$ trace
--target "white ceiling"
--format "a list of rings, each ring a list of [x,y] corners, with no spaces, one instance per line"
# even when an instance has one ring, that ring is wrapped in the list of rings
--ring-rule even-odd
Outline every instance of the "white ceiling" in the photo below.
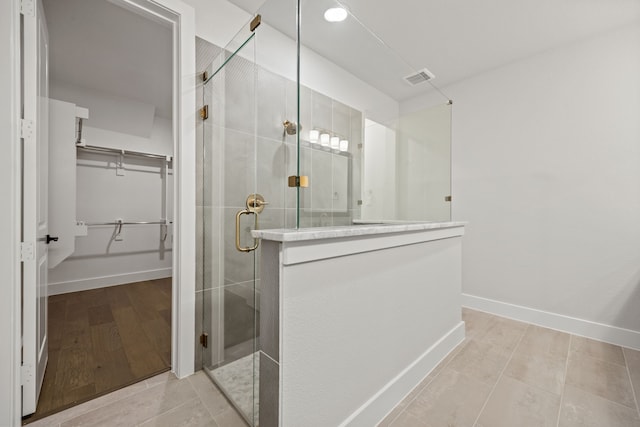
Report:
[[[325,22],[321,15],[325,9],[337,5],[336,0],[302,0],[302,38],[303,44],[396,99],[405,100],[429,89],[429,85],[409,86],[402,78],[414,71],[426,67],[437,76],[433,83],[441,87],[549,49],[623,26],[640,23],[640,0],[489,0],[479,1],[455,0],[341,0],[352,14],[345,22],[333,24]],[[259,7],[264,21],[294,38],[295,23],[295,0],[230,0],[248,12],[255,12]],[[359,24],[358,20],[383,41],[386,47]]]
[[[137,101],[155,106],[157,116],[171,118],[172,80],[172,36],[170,28],[104,0],[43,0],[50,41],[50,78],[76,86],[106,93],[112,96]]]

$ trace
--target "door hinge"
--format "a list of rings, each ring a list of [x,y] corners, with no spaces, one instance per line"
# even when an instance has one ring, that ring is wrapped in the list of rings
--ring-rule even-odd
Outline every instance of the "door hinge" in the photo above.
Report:
[[[208,348],[208,334],[206,333],[202,333],[200,336],[200,343],[204,348]]]
[[[205,105],[199,110],[201,119],[204,120],[208,119],[209,115],[208,109],[208,105]]]
[[[27,385],[25,384],[33,383],[33,372],[32,365],[28,364],[22,364],[21,367],[20,375],[21,375],[20,381],[22,386]]]
[[[35,260],[35,253],[34,246],[35,246],[33,242],[21,242],[21,262],[31,261]]]
[[[253,32],[254,32],[257,27],[261,24],[261,15],[259,14],[254,17],[250,24],[250,31]]]
[[[34,122],[33,120],[25,119],[21,119],[19,128],[20,130],[20,138],[25,139],[30,139],[33,137],[34,129],[35,129]]]
[[[20,5],[20,13],[23,15],[31,17],[35,17],[35,4],[34,0],[21,0]]]
[[[288,179],[288,186],[291,187],[300,187],[307,188],[309,185],[309,180],[308,176],[289,176]]]

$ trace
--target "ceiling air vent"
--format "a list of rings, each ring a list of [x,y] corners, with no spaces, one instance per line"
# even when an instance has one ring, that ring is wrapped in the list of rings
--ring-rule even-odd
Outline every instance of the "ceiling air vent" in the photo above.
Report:
[[[405,79],[408,83],[412,85],[416,85],[423,82],[428,81],[436,77],[435,75],[425,68],[414,74],[405,77]]]

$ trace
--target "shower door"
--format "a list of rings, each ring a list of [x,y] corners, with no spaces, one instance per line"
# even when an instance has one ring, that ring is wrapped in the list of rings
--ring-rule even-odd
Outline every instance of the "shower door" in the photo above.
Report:
[[[202,322],[203,326],[202,367],[235,406],[250,425],[258,425],[260,304],[259,242],[251,237],[251,230],[295,226],[295,190],[286,191],[286,176],[291,162],[295,162],[296,140],[282,130],[286,112],[286,91],[295,91],[295,85],[287,86],[286,81],[260,68],[255,60],[260,28],[251,31],[249,23],[208,67],[206,81],[203,85],[201,118],[203,125],[202,152],[202,283]],[[284,202],[288,193],[290,201]]]

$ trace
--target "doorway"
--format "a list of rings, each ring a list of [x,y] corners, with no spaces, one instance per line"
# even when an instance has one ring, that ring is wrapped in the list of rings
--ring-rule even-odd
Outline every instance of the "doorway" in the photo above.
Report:
[[[174,146],[174,34],[170,24],[119,3],[106,0],[43,0],[37,3],[41,41],[38,90],[39,102],[38,142],[48,143],[39,150],[37,193],[39,197],[38,216],[47,219],[46,257],[38,273],[37,331],[43,338],[38,360],[46,364],[43,377],[37,374],[35,413],[26,422],[39,418],[171,369],[172,314],[173,238],[174,203],[173,198]],[[23,399],[24,415],[32,411]]]

